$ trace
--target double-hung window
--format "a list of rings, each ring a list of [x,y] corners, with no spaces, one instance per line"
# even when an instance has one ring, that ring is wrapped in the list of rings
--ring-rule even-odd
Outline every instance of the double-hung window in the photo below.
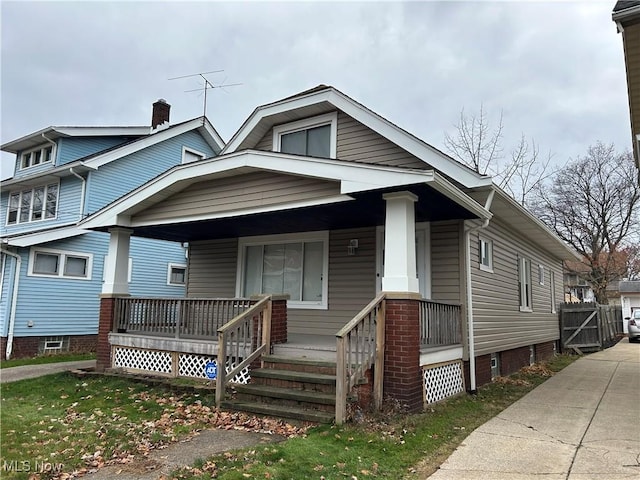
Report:
[[[520,299],[520,311],[532,311],[532,292],[531,269],[531,260],[525,257],[519,257],[518,262],[519,295]]]
[[[299,308],[327,308],[327,290],[326,281],[328,266],[328,234],[324,232],[314,234],[273,236],[241,239],[239,245],[240,249],[238,275],[238,294],[243,297],[258,294],[289,294],[289,306]]]
[[[29,151],[23,152],[21,156],[19,165],[20,169],[24,169],[35,166],[45,163],[51,162],[53,158],[53,145],[45,145]]]
[[[322,115],[274,127],[273,132],[273,150],[279,152],[325,158],[336,158],[336,152],[337,120],[337,113],[333,113]]]
[[[12,192],[9,196],[7,220],[7,225],[31,222],[55,218],[58,201],[59,184],[55,183],[53,184],[37,186],[31,189],[17,192]]]
[[[33,248],[30,252],[30,257],[28,275],[33,276],[51,277],[90,280],[92,267],[93,255],[88,253],[83,253],[63,251],[48,249]]]
[[[489,272],[493,272],[493,245],[492,241],[479,237],[479,263],[480,269]]]

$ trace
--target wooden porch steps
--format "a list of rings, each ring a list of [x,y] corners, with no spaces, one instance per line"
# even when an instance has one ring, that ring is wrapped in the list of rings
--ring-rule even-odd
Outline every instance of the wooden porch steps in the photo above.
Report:
[[[262,358],[262,368],[251,370],[251,382],[246,385],[236,385],[234,397],[223,403],[224,408],[244,411],[289,419],[325,423],[331,423],[335,420],[336,368],[335,362],[320,361],[303,358],[268,355]]]

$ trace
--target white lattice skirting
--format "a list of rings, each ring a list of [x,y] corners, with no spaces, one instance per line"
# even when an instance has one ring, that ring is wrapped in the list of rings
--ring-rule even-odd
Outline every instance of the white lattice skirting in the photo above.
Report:
[[[112,367],[124,369],[128,371],[141,372],[152,374],[197,378],[206,378],[205,367],[208,362],[217,361],[216,357],[189,353],[172,352],[115,346],[113,346]],[[249,382],[250,375],[247,367],[235,376],[232,382],[245,384]],[[228,373],[236,365],[227,362],[225,368]]]
[[[462,364],[461,360],[452,362],[444,363],[433,366],[429,365],[423,367],[423,376],[425,396],[425,404],[434,403],[456,394],[464,391],[464,385]]]

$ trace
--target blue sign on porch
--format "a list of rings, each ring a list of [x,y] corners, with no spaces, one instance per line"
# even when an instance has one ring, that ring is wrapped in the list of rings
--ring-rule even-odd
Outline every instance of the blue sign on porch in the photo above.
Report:
[[[212,379],[216,379],[217,377],[217,365],[214,361],[209,361],[205,366],[205,374],[207,378]]]

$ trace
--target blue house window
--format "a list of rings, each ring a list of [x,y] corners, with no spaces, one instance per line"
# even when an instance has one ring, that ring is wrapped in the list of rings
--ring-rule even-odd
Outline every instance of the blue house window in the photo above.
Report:
[[[47,146],[42,146],[27,152],[24,152],[21,156],[20,169],[23,169],[39,165],[45,163],[51,162],[53,157],[53,148],[52,144]]]
[[[8,213],[7,218],[7,225],[31,222],[55,218],[58,201],[58,197],[59,187],[57,183],[46,185],[38,186],[31,189],[11,193],[9,197]]]
[[[35,276],[65,278],[75,279],[90,280],[92,267],[93,254],[48,249],[32,248],[30,252],[30,257],[28,273],[29,276]]]

